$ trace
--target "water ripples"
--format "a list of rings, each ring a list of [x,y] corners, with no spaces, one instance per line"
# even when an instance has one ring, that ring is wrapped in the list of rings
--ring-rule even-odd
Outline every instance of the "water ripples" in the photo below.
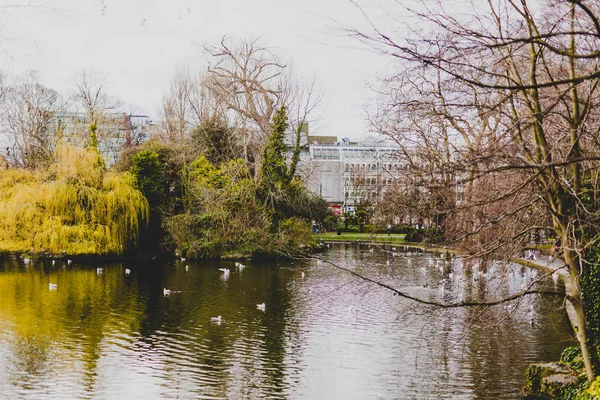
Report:
[[[537,298],[513,305],[488,308],[465,308],[443,310],[415,303],[321,261],[295,261],[276,265],[249,263],[243,271],[234,270],[233,261],[211,264],[177,262],[149,265],[121,264],[103,265],[103,274],[96,274],[97,265],[72,265],[64,269],[33,263],[25,269],[14,259],[0,273],[0,357],[7,361],[0,369],[0,392],[10,398],[43,399],[89,398],[198,399],[232,399],[399,398],[475,399],[480,398],[513,399],[523,384],[525,366],[532,361],[555,359],[570,340],[559,299]],[[517,291],[534,277],[534,273],[516,266],[466,264],[462,261],[402,248],[332,246],[326,258],[356,273],[427,300],[451,302],[501,296]],[[58,290],[48,292],[48,280],[58,281]],[[225,281],[217,268],[228,268],[232,271]],[[222,318],[220,324],[209,320],[219,314]],[[261,302],[266,304],[264,311],[256,308]],[[163,288],[173,291],[165,297]]]

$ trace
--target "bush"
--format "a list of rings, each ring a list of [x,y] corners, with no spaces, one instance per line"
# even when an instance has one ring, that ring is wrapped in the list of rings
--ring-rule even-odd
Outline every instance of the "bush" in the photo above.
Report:
[[[560,362],[564,364],[573,370],[578,370],[583,369],[583,360],[580,347],[578,346],[571,346],[564,349],[562,353],[560,358]]]
[[[392,226],[391,232],[397,234],[408,234],[415,231],[415,228],[409,225],[404,224],[402,225],[398,225]]]
[[[337,223],[338,225],[339,220],[338,216],[337,216],[333,214],[328,214],[324,219],[322,224],[325,231],[332,231],[336,228]]]
[[[313,247],[316,243],[315,239],[312,233],[311,225],[307,222],[296,218],[289,218],[281,222],[280,227],[279,237],[283,245],[284,250],[292,252],[309,247]]]
[[[422,231],[423,230],[412,229],[414,230],[408,233],[407,233],[404,239],[405,241],[410,242],[422,242],[424,239],[424,235]]]
[[[444,235],[442,230],[438,228],[426,228],[424,234],[426,243],[430,243],[435,244],[443,242],[444,238]]]

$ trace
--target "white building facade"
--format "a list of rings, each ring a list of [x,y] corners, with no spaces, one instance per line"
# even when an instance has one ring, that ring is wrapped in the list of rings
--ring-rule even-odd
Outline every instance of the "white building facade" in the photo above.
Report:
[[[302,155],[299,170],[299,174],[310,191],[323,197],[333,209],[334,213],[353,212],[358,205],[365,204],[375,205],[380,200],[387,189],[393,185],[402,170],[397,155],[398,148],[384,145],[342,142],[328,145],[311,144]]]

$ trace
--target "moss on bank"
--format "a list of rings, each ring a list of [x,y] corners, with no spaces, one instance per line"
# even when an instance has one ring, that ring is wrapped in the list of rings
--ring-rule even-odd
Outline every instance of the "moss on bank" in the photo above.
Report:
[[[551,363],[545,363],[531,364],[526,373],[527,380],[522,392],[524,400],[591,400],[600,399],[600,390],[596,390],[600,385],[599,379],[590,385],[587,380],[585,372],[583,369],[583,362],[580,349],[576,346],[572,346],[565,349],[562,354],[560,361]]]

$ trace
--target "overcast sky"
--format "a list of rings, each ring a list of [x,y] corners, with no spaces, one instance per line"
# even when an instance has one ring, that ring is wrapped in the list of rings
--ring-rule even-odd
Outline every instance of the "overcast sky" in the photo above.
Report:
[[[223,34],[249,39],[261,36],[261,45],[275,48],[283,58],[291,59],[295,70],[307,76],[315,76],[325,95],[319,114],[321,118],[312,133],[359,138],[367,133],[368,125],[365,120],[364,105],[372,94],[366,85],[376,77],[391,73],[388,59],[360,49],[359,44],[340,31],[344,27],[365,26],[366,20],[349,0],[215,0],[211,1],[175,0],[38,0],[41,7],[27,0],[0,0],[0,32],[0,70],[14,74],[38,69],[42,83],[64,93],[72,91],[74,78],[78,71],[87,68],[106,78],[108,92],[141,112],[157,118],[161,100],[177,67],[186,66],[193,70],[207,68],[201,49],[204,44],[218,44]],[[384,14],[380,8],[372,5],[365,9],[374,18]],[[9,8],[5,4],[17,5],[28,4],[33,6]]]

